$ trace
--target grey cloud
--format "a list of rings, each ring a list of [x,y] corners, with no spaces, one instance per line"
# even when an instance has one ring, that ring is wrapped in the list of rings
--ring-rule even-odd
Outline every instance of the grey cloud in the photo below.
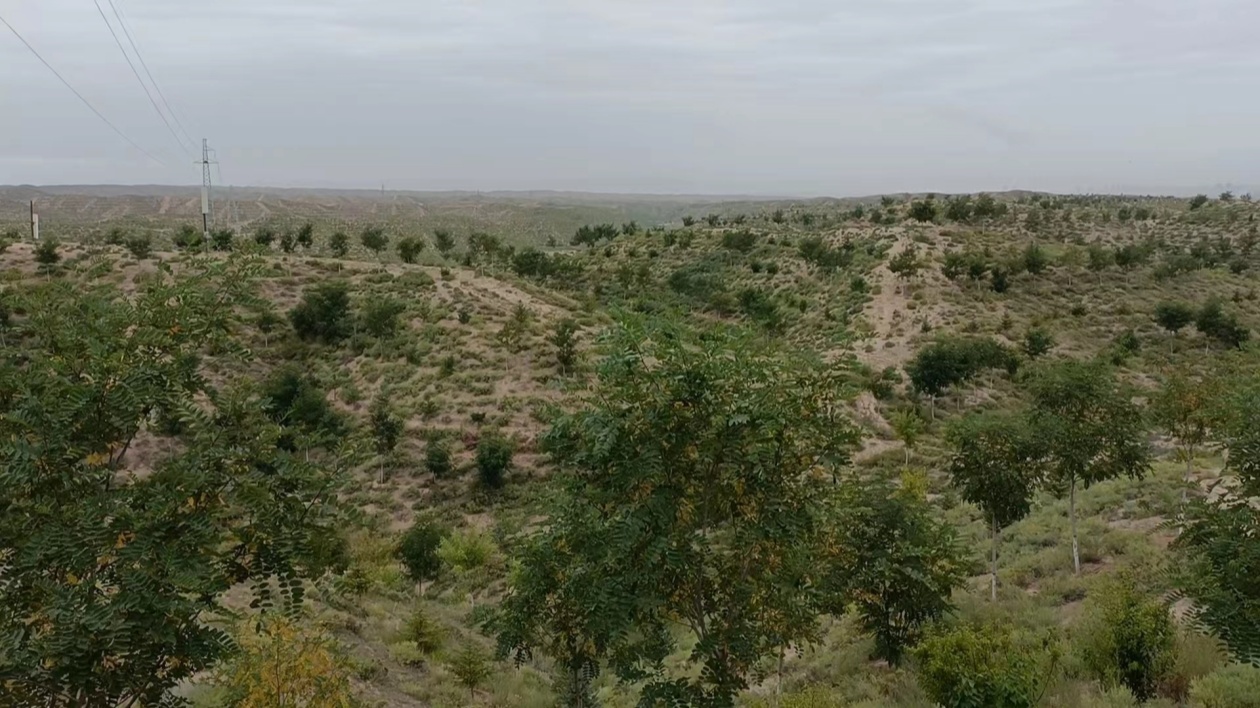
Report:
[[[1072,190],[1260,181],[1254,125],[1260,117],[1260,99],[1250,90],[1260,59],[1250,28],[1260,25],[1260,7],[1249,0],[1203,0],[1191,6],[1169,0],[881,0],[374,0],[117,0],[152,69],[188,127],[217,146],[227,180],[240,184],[368,186],[384,181],[395,188],[536,189],[847,194],[909,189],[956,190],[1022,188]],[[162,128],[90,3],[79,0],[31,0],[0,11],[123,130],[171,164],[160,168],[138,155],[80,105],[13,38],[0,34],[0,182],[196,182],[198,173]]]

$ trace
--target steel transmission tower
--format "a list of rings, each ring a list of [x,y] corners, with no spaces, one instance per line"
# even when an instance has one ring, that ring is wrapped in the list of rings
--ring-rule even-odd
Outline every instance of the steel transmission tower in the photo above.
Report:
[[[201,162],[203,177],[201,201],[202,202],[203,232],[208,239],[209,233],[209,225],[211,217],[211,165],[217,162],[210,159],[210,152],[207,139],[202,140],[202,158]]]

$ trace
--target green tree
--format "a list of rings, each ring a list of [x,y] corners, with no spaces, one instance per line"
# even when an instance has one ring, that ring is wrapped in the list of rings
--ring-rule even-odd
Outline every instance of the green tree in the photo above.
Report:
[[[61,255],[58,250],[58,243],[54,240],[50,238],[45,238],[40,240],[34,251],[34,257],[36,262],[45,270],[51,269],[54,266],[61,260]]]
[[[1151,404],[1154,420],[1158,426],[1168,433],[1177,441],[1178,449],[1177,454],[1185,464],[1181,504],[1186,504],[1188,490],[1192,482],[1194,459],[1197,450],[1207,443],[1215,411],[1216,399],[1219,394],[1214,377],[1195,377],[1177,370],[1170,375],[1156,394],[1152,397]]]
[[[219,228],[211,231],[210,235],[212,247],[217,251],[226,252],[232,250],[233,245],[236,234],[231,228]]]
[[[297,244],[296,235],[293,231],[286,230],[279,236],[279,244],[282,252],[289,254],[293,252]]]
[[[905,367],[915,393],[926,394],[933,400],[947,389],[969,380],[988,369],[1003,368],[1012,374],[1018,369],[1019,361],[1014,352],[994,340],[986,338],[943,337],[922,348]]]
[[[1099,244],[1095,243],[1088,246],[1088,252],[1087,269],[1098,274],[1100,284],[1102,277],[1102,273],[1114,264],[1114,253],[1109,249]]]
[[[375,400],[369,413],[369,419],[375,450],[379,461],[378,466],[380,481],[384,482],[384,459],[393,453],[404,430],[404,422],[391,410],[386,397],[382,395]]]
[[[254,242],[265,248],[270,248],[271,244],[276,240],[276,233],[273,228],[264,225],[259,227],[254,234]]]
[[[1198,627],[1221,638],[1238,660],[1260,665],[1260,584],[1260,545],[1255,542],[1256,529],[1260,528],[1260,512],[1253,503],[1260,494],[1260,428],[1254,422],[1260,419],[1260,387],[1255,378],[1255,355],[1240,359],[1238,373],[1223,380],[1212,418],[1212,433],[1226,448],[1224,476],[1207,498],[1193,501],[1188,507],[1174,546],[1182,561],[1175,566],[1175,577],[1182,596],[1190,600],[1189,620]]]
[[[924,267],[924,263],[919,259],[917,247],[912,242],[895,256],[891,258],[888,264],[889,271],[899,278],[907,281],[913,279],[918,272]]]
[[[1036,243],[1031,243],[1024,250],[1021,257],[1021,263],[1025,271],[1032,275],[1039,275],[1049,266],[1049,259],[1042,248]]]
[[[1137,478],[1143,477],[1150,467],[1150,455],[1142,411],[1133,403],[1131,394],[1117,380],[1112,371],[1098,364],[1067,360],[1045,364],[1032,371],[1024,385],[1031,398],[1030,421],[1045,444],[1044,459],[1047,464],[1048,480],[1057,494],[1068,496],[1074,571],[1079,575],[1080,565],[1076,510],[1077,486],[1089,487],[1094,483],[1122,476]]]
[[[419,238],[413,237],[407,237],[400,240],[397,244],[397,248],[400,258],[404,263],[411,264],[415,263],[419,256],[423,251],[425,247],[425,242]]]
[[[4,580],[0,585],[0,686],[11,705],[64,706],[173,705],[172,689],[193,675],[213,667],[229,644],[222,628],[209,619],[226,613],[220,601],[230,588],[247,582],[264,607],[281,600],[291,609],[302,602],[303,578],[324,572],[337,528],[338,459],[323,456],[312,462],[275,444],[284,431],[261,414],[260,402],[248,380],[210,382],[196,363],[208,347],[240,365],[223,367],[224,373],[247,368],[228,334],[236,323],[236,309],[250,294],[250,266],[235,262],[192,265],[177,277],[160,271],[129,295],[110,285],[84,287],[55,284],[19,293],[27,316],[15,323],[24,346],[0,351],[0,538],[3,542]],[[178,417],[181,443],[149,456],[141,473],[126,453],[155,417]]]
[[[894,413],[890,421],[891,427],[898,438],[902,441],[905,448],[906,465],[910,465],[911,454],[923,430],[923,421],[914,410],[903,410]]]
[[[1055,339],[1049,331],[1042,327],[1030,327],[1025,334],[1022,346],[1024,353],[1031,358],[1036,359],[1050,352],[1055,346]]]
[[[417,520],[403,535],[396,549],[396,555],[403,564],[410,578],[419,585],[437,578],[442,568],[442,562],[438,554],[438,549],[442,542],[449,534],[449,530],[429,520]]]
[[[134,237],[129,237],[125,240],[124,245],[134,258],[141,260],[147,259],[152,253],[152,242],[150,237],[146,235],[138,235]]]
[[[401,302],[391,297],[373,297],[364,303],[361,317],[365,331],[375,337],[382,338],[388,338],[396,335],[401,325],[399,317],[406,310],[406,306]]]
[[[951,610],[950,594],[965,581],[965,563],[951,527],[935,520],[925,499],[908,485],[896,490],[890,483],[853,480],[845,483],[840,492],[834,524],[838,551],[830,562],[837,594],[855,607],[863,629],[875,636],[875,656],[897,666],[906,650],[919,640],[923,627]]]
[[[1176,633],[1169,606],[1140,590],[1132,576],[1122,573],[1099,592],[1091,594],[1078,640],[1082,663],[1092,675],[1106,686],[1124,685],[1138,701],[1144,702],[1154,697],[1160,684],[1171,673],[1175,661]]]
[[[336,258],[343,258],[348,254],[349,246],[349,236],[343,231],[338,230],[329,236],[329,250]]]
[[[363,229],[360,236],[360,243],[367,249],[371,251],[379,258],[381,252],[385,250],[389,242],[389,238],[383,229],[377,226],[368,226]]]
[[[1191,211],[1195,211],[1206,205],[1210,200],[1206,195],[1200,194],[1192,198],[1189,203],[1189,208]]]
[[[1158,304],[1155,310],[1154,317],[1157,323],[1163,328],[1171,333],[1176,334],[1182,329],[1195,321],[1196,315],[1195,309],[1188,304],[1177,302],[1164,302]]]
[[[932,702],[946,708],[1031,708],[1038,704],[1043,693],[1052,678],[1057,656],[1037,643],[1016,635],[1010,627],[963,625],[940,631],[928,637],[913,652],[917,662],[917,679]]]
[[[177,249],[187,251],[200,251],[204,245],[203,233],[192,225],[188,224],[182,224],[173,237],[173,244]]]
[[[1041,480],[1039,441],[1035,432],[1021,416],[1012,416],[1006,413],[991,413],[970,416],[952,425],[946,435],[952,449],[949,469],[952,485],[959,490],[963,498],[980,509],[989,526],[990,542],[991,601],[996,601],[998,584],[997,569],[1002,530],[1027,516],[1031,509],[1033,497]]]
[[[450,669],[460,683],[470,691],[470,697],[475,697],[475,690],[491,676],[491,665],[487,653],[476,644],[471,642],[465,644],[451,660]]]
[[[483,486],[489,489],[499,489],[504,485],[506,475],[511,469],[515,446],[512,441],[499,435],[489,435],[482,438],[478,443],[476,453],[476,463],[479,480]]]
[[[1225,312],[1219,299],[1213,298],[1204,304],[1196,316],[1195,321],[1196,328],[1207,337],[1214,339],[1231,348],[1240,349],[1250,339],[1250,332],[1245,326],[1241,325],[1234,314]]]
[[[306,222],[298,229],[295,235],[295,241],[297,245],[305,250],[309,249],[313,246],[314,240],[314,226],[311,222]]]
[[[283,429],[277,443],[287,450],[297,450],[300,444],[307,447],[326,446],[344,436],[348,427],[342,416],[333,410],[326,397],[325,391],[296,365],[286,365],[276,370],[263,382],[262,389],[263,400],[261,408],[267,417]]]
[[[926,199],[924,200],[916,200],[911,203],[908,213],[909,217],[920,222],[930,222],[935,221],[938,215],[938,208],[935,200]]]
[[[556,352],[556,358],[557,364],[562,374],[567,374],[571,372],[577,361],[578,356],[577,347],[577,337],[578,325],[573,319],[567,318],[558,322],[549,340]]]
[[[606,660],[618,678],[641,683],[644,705],[730,706],[760,659],[818,636],[817,616],[827,604],[817,559],[825,555],[829,480],[859,437],[841,415],[844,390],[840,372],[798,359],[733,330],[721,328],[697,335],[661,322],[650,328],[626,321],[610,335],[610,355],[600,368],[597,395],[583,408],[556,421],[543,446],[567,474],[566,491],[548,526],[529,542],[495,624],[501,652],[525,658],[538,648],[557,661],[563,694],[588,706],[590,680]],[[676,672],[664,660],[678,648],[680,622],[698,642],[683,666]]]
[[[428,442],[426,450],[426,469],[438,479],[448,476],[454,469],[449,446],[443,440],[433,439]]]
[[[305,340],[311,340],[334,344],[348,336],[351,324],[350,303],[347,283],[340,281],[330,281],[307,289],[303,294],[302,302],[289,312],[289,318],[298,336]]]
[[[435,248],[440,252],[443,257],[448,257],[455,246],[455,239],[453,234],[449,230],[443,229],[436,229],[434,232],[434,240]]]

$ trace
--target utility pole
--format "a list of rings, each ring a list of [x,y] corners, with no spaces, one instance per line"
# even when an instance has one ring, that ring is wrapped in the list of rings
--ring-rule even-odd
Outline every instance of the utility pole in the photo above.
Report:
[[[211,211],[211,172],[210,165],[217,161],[210,161],[210,152],[207,139],[203,139],[203,147],[201,164],[203,180],[201,197],[202,205],[203,227],[203,234],[207,239],[209,236],[209,226]]]
[[[39,224],[38,215],[35,210],[35,200],[30,200],[30,226],[33,243],[39,241]]]

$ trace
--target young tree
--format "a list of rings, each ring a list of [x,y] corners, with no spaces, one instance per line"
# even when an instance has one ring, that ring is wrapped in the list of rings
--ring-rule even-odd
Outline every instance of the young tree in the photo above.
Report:
[[[329,251],[337,258],[343,258],[348,254],[349,246],[349,236],[343,231],[338,230],[329,236]]]
[[[455,239],[453,234],[449,230],[443,229],[436,229],[434,232],[434,242],[436,249],[440,252],[443,257],[448,257],[455,246]]]
[[[889,261],[888,266],[889,270],[900,279],[908,281],[914,278],[924,264],[919,260],[917,247],[911,243]]]
[[[301,578],[321,574],[334,558],[339,462],[324,455],[313,463],[276,445],[283,430],[265,417],[248,381],[229,381],[217,389],[201,373],[197,356],[211,347],[225,358],[224,373],[246,369],[228,334],[236,324],[236,308],[249,296],[249,268],[233,263],[195,264],[176,277],[161,271],[130,295],[111,285],[83,288],[57,284],[20,293],[26,317],[16,323],[24,346],[0,350],[0,519],[0,534],[5,550],[0,596],[0,660],[4,698],[14,706],[171,706],[171,689],[192,675],[213,668],[229,644],[223,629],[209,618],[223,616],[222,596],[238,583],[248,583],[263,604],[299,606],[304,589]],[[148,458],[141,473],[126,453],[154,417],[179,419],[181,444]]]
[[[1032,275],[1038,275],[1042,273],[1049,264],[1049,259],[1042,248],[1036,243],[1031,243],[1026,247],[1021,257],[1021,262],[1025,271]]]
[[[896,435],[904,444],[906,465],[910,465],[911,454],[923,430],[923,421],[914,410],[904,410],[894,413],[890,421],[891,426]]]
[[[369,414],[372,435],[378,460],[378,466],[379,482],[384,483],[385,458],[393,453],[404,430],[403,421],[395,415],[391,409],[385,396],[379,396],[374,402]]]
[[[1164,302],[1157,305],[1154,315],[1156,321],[1162,328],[1176,335],[1182,329],[1195,321],[1196,313],[1193,307],[1187,304],[1178,302]]]
[[[1081,659],[1088,672],[1105,686],[1125,686],[1140,703],[1155,697],[1158,688],[1175,667],[1177,634],[1168,605],[1141,590],[1131,575],[1121,573],[1097,593],[1092,593],[1087,603],[1085,625],[1079,639]]]
[[[1191,211],[1195,211],[1206,205],[1210,200],[1206,195],[1200,194],[1192,198],[1189,203],[1189,208]]]
[[[1098,364],[1067,360],[1043,365],[1031,372],[1024,385],[1031,398],[1030,423],[1045,444],[1044,455],[1049,479],[1056,493],[1068,495],[1074,571],[1079,574],[1080,566],[1076,511],[1077,486],[1088,487],[1097,482],[1124,476],[1139,478],[1145,475],[1151,463],[1142,411],[1132,402],[1132,396],[1116,379],[1112,371]]]
[[[438,479],[448,476],[454,469],[449,446],[442,439],[431,439],[428,443],[426,449],[426,469]]]
[[[1102,273],[1114,264],[1114,253],[1109,249],[1099,244],[1095,243],[1090,245],[1087,252],[1088,256],[1087,269],[1098,274],[1100,284],[1102,281]]]
[[[642,681],[641,700],[645,705],[729,706],[759,660],[816,636],[818,616],[827,604],[818,559],[825,556],[829,483],[859,435],[841,416],[844,387],[839,372],[800,360],[734,330],[718,329],[696,336],[665,324],[648,329],[625,322],[611,335],[611,355],[600,368],[598,395],[576,413],[558,419],[543,445],[569,475],[566,493],[549,526],[529,543],[496,623],[500,651],[523,659],[539,648],[557,660],[566,696],[589,697],[589,682],[605,660],[623,681]],[[678,647],[678,622],[698,641],[685,666],[675,673],[664,661]]]
[[[413,237],[407,237],[400,240],[397,244],[397,248],[400,258],[404,263],[411,264],[415,263],[419,256],[423,251],[425,247],[425,242],[419,238]]]
[[[233,244],[236,234],[231,228],[219,228],[211,231],[210,236],[213,249],[217,251],[227,252],[232,250]]]
[[[381,253],[388,246],[389,238],[383,229],[377,226],[369,226],[364,228],[360,236],[360,241],[364,247],[371,251],[379,258]]]
[[[295,241],[297,245],[305,250],[309,249],[313,246],[314,240],[314,226],[311,222],[306,222],[298,229],[295,235]]]
[[[476,644],[471,642],[464,645],[451,661],[450,669],[462,685],[470,691],[470,698],[475,697],[475,691],[491,674],[491,667],[487,653]]]
[[[950,595],[965,581],[964,560],[951,527],[934,519],[925,498],[908,484],[896,490],[891,484],[852,480],[843,485],[837,503],[838,513],[833,523],[838,551],[829,561],[833,578],[831,587],[837,599],[844,598],[835,609],[839,615],[847,603],[856,606],[862,628],[876,637],[875,657],[898,666],[906,650],[917,642],[925,625],[951,611]]]
[[[1152,408],[1156,424],[1176,439],[1178,446],[1178,456],[1182,458],[1186,465],[1181,500],[1181,504],[1185,505],[1193,476],[1193,465],[1196,451],[1207,442],[1217,396],[1216,379],[1212,377],[1193,377],[1183,372],[1174,372],[1168,377],[1163,386],[1152,398]]]
[[[999,551],[1002,530],[1027,516],[1031,509],[1032,499],[1041,480],[1040,452],[1036,433],[1022,417],[1005,414],[991,413],[971,416],[952,425],[947,435],[952,451],[949,469],[953,486],[959,489],[962,497],[979,508],[988,522],[990,537],[991,601],[997,601],[997,575]]]
[[[320,284],[306,290],[303,294],[302,302],[290,311],[289,318],[299,338],[335,344],[348,336],[351,324],[350,303],[347,283],[340,281],[333,281]]]
[[[173,237],[173,244],[177,249],[185,251],[199,251],[204,245],[204,239],[201,231],[189,224],[182,224]]]
[[[506,475],[511,469],[515,446],[512,441],[499,435],[492,435],[484,436],[478,443],[476,454],[476,462],[479,480],[484,487],[494,490],[503,487]]]
[[[254,242],[265,248],[270,248],[271,244],[276,240],[276,233],[271,227],[263,225],[259,227],[254,234]]]
[[[578,327],[576,322],[569,317],[557,323],[555,330],[549,339],[550,343],[555,347],[557,364],[562,374],[568,374],[573,368],[577,361],[578,354],[577,349],[577,336]]]
[[[286,230],[279,236],[279,244],[283,253],[288,254],[293,252],[297,244],[296,235],[293,231]]]
[[[1029,358],[1034,359],[1041,357],[1050,352],[1055,347],[1055,340],[1053,336],[1049,331],[1042,327],[1031,327],[1027,330],[1022,344],[1022,348],[1024,352]]]
[[[1214,339],[1234,349],[1240,349],[1250,339],[1250,331],[1244,326],[1240,324],[1235,315],[1225,312],[1220,300],[1213,298],[1206,303],[1198,313],[1195,320],[1196,328],[1207,337]]]
[[[938,215],[938,209],[935,200],[929,199],[923,200],[916,200],[911,203],[908,213],[909,217],[920,222],[930,222],[935,221]]]
[[[40,265],[42,270],[49,270],[61,260],[61,255],[58,251],[58,243],[54,240],[50,238],[43,238],[39,243],[34,250],[34,257],[36,262]]]
[[[429,520],[417,520],[403,535],[396,550],[396,555],[403,564],[410,578],[422,589],[424,582],[436,579],[442,568],[442,562],[437,552],[442,542],[449,534],[449,530]]]
[[[400,327],[399,316],[406,310],[406,306],[401,302],[391,297],[387,296],[368,300],[363,306],[362,319],[364,330],[373,336],[379,338],[388,338],[396,335]]]
[[[146,235],[140,235],[133,237],[129,237],[125,240],[124,245],[130,254],[138,260],[144,260],[150,256],[152,252],[152,242],[150,237]]]

